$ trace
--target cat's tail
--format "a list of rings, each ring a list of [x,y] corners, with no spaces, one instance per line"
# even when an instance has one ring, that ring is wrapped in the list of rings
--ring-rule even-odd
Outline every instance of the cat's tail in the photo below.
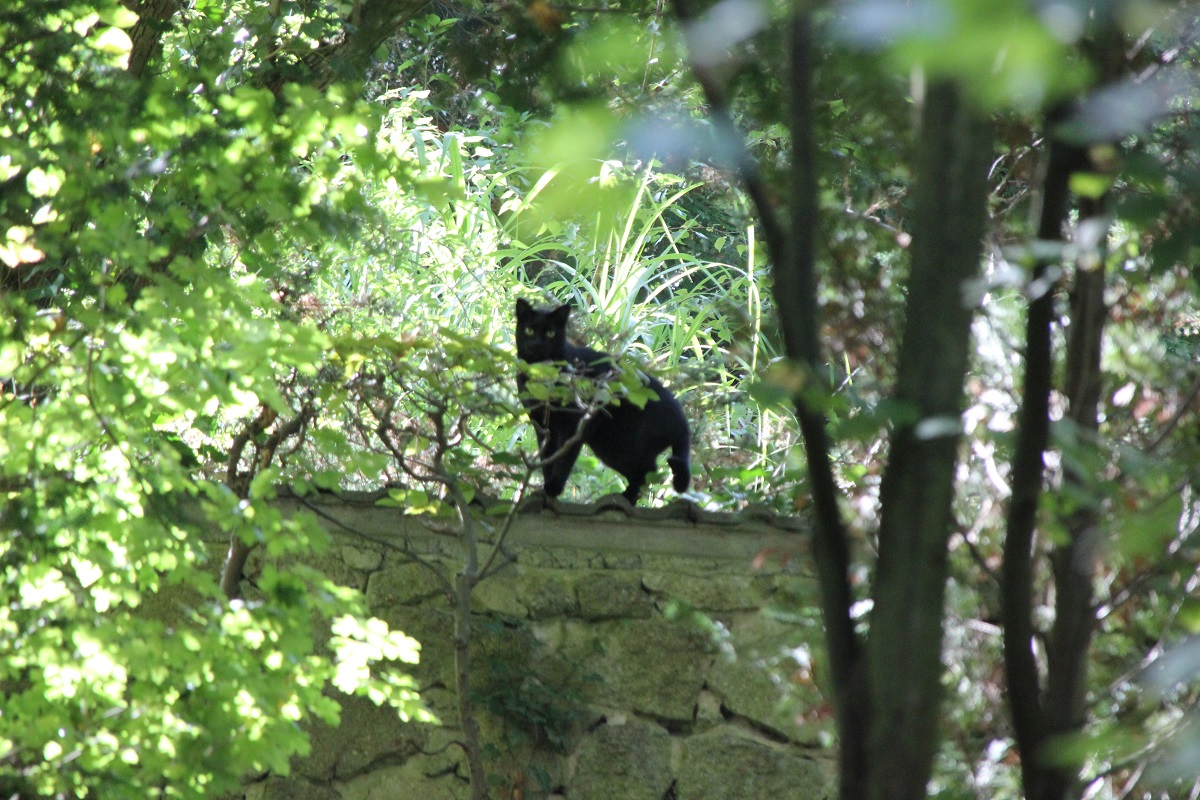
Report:
[[[672,445],[672,455],[667,458],[667,462],[673,474],[673,486],[677,493],[686,493],[690,486],[690,473],[689,462],[690,440],[688,431],[685,426]]]

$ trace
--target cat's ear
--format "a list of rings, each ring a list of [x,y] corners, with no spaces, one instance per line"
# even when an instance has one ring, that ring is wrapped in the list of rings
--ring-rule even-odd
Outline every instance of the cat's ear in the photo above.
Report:
[[[527,316],[534,311],[532,307],[523,297],[516,300],[516,318],[519,320]]]
[[[573,305],[568,302],[555,308],[549,315],[553,323],[557,325],[565,325]]]

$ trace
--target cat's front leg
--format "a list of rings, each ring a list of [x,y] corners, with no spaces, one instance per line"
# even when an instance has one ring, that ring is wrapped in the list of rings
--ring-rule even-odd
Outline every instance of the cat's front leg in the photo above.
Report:
[[[631,505],[636,505],[640,497],[646,482],[644,473],[638,478],[635,473],[632,478],[628,473],[625,476],[629,484],[622,493]]]
[[[577,442],[565,447],[571,436],[553,435],[549,436],[541,454],[544,480],[544,491],[551,497],[558,497],[563,491],[570,473],[580,453],[582,442]]]

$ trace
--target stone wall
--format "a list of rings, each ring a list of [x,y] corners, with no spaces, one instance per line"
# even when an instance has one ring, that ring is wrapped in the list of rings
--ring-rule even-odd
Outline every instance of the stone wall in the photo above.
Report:
[[[570,800],[750,800],[780,796],[814,800],[834,795],[827,706],[810,680],[805,655],[819,640],[812,581],[803,568],[805,536],[794,521],[748,512],[737,515],[704,514],[682,503],[667,508],[630,510],[619,504],[536,509],[519,514],[505,543],[512,560],[473,594],[472,674],[493,798],[566,798]],[[358,698],[344,698],[341,726],[314,728],[312,754],[295,762],[290,776],[265,776],[246,787],[246,798],[316,800],[458,799],[470,796],[454,709],[453,608],[430,565],[453,577],[462,559],[457,540],[430,521],[360,499],[322,498],[316,506],[336,542],[321,567],[336,579],[364,590],[373,613],[422,642],[421,664],[413,669],[429,705],[444,725],[402,724],[393,713]],[[291,510],[302,510],[309,501],[281,500]]]

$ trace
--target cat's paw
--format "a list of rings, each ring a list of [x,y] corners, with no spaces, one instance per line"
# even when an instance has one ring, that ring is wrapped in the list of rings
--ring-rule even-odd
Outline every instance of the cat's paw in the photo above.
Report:
[[[542,489],[534,489],[529,492],[522,498],[517,507],[518,512],[538,512],[544,510],[557,511],[560,503],[553,497],[549,495]]]

